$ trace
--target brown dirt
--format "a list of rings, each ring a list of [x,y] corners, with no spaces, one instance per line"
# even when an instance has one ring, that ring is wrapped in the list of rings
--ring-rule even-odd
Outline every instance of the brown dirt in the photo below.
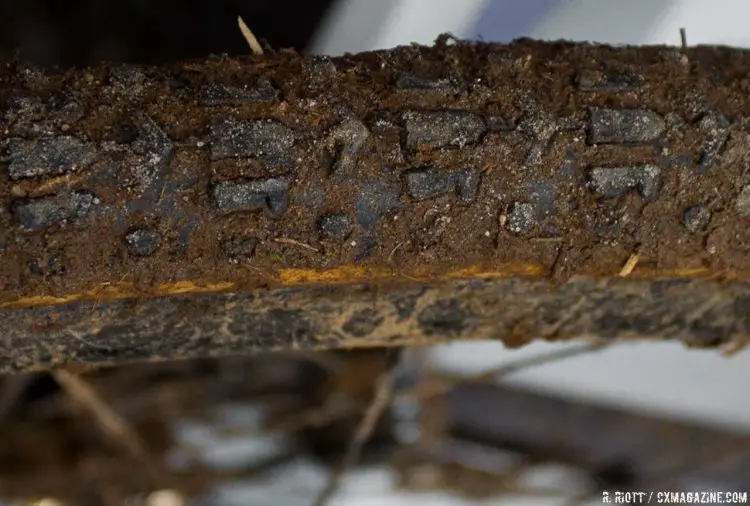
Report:
[[[109,66],[47,73],[12,62],[0,71],[0,146],[6,146],[0,183],[0,299],[6,307],[45,302],[37,296],[103,298],[119,295],[253,288],[320,281],[364,279],[386,276],[432,279],[473,268],[472,273],[551,275],[561,281],[577,274],[613,276],[636,249],[641,256],[636,272],[667,276],[727,273],[743,278],[750,270],[750,188],[745,196],[748,136],[750,52],[725,48],[615,48],[583,44],[522,41],[509,45],[453,43],[445,38],[432,47],[406,47],[330,60],[303,58],[291,52],[239,59],[219,58],[160,67]],[[339,215],[322,231],[321,220],[330,214]]]

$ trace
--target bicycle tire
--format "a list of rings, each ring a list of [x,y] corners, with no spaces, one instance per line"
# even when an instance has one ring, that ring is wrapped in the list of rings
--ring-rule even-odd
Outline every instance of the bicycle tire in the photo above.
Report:
[[[301,56],[292,51],[240,58],[218,57],[158,67],[104,64],[90,69],[42,70],[15,61],[0,68],[0,169],[0,320],[2,324],[0,371],[22,371],[73,362],[95,363],[222,354],[297,347],[318,348],[424,344],[450,339],[499,339],[516,346],[538,337],[561,339],[583,336],[676,339],[704,347],[749,339],[750,292],[745,282],[750,271],[750,178],[747,174],[750,52],[726,47],[614,47],[579,43],[520,40],[508,45],[463,42],[442,36],[432,47],[410,46],[334,58]],[[618,276],[629,257],[639,262],[627,277]]]

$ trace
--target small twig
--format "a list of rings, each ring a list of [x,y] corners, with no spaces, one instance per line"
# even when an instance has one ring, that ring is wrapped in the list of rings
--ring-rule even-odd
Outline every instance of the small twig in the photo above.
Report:
[[[243,267],[247,268],[259,273],[262,277],[269,279],[272,277],[267,273],[267,272],[260,268],[249,263],[240,263],[239,265]]]
[[[142,442],[139,437],[129,425],[103,401],[89,384],[79,377],[64,370],[58,369],[51,372],[54,379],[71,398],[90,411],[102,431],[109,437],[125,448],[136,458],[144,458],[148,455]]]
[[[331,473],[325,487],[317,497],[313,506],[324,506],[336,491],[342,478],[348,469],[352,467],[358,461],[364,446],[369,440],[376,427],[378,421],[392,400],[394,390],[392,373],[391,369],[385,369],[379,376],[376,384],[375,393],[372,401],[369,405],[356,429],[355,433],[348,446],[340,466]]]
[[[632,253],[622,268],[618,275],[621,277],[627,277],[632,273],[640,259],[640,255],[636,252]]]
[[[402,241],[395,246],[390,253],[387,259],[388,264],[389,263],[393,263],[392,262],[393,257],[397,250],[407,243],[409,241]]]
[[[519,359],[481,372],[481,373],[468,376],[461,376],[443,375],[443,379],[449,380],[437,384],[433,383],[431,388],[423,389],[420,393],[418,387],[416,395],[419,399],[426,400],[445,393],[452,388],[453,384],[472,381],[480,381],[495,380],[520,371],[586,354],[600,350],[611,345],[611,342],[595,342],[541,354],[523,359]]]
[[[96,290],[96,298],[94,303],[92,306],[91,313],[93,314],[101,302],[102,298],[103,298],[104,292],[108,287],[113,284],[110,282],[105,282],[100,285]],[[120,279],[115,285],[119,285],[126,279],[129,274],[127,271]]]
[[[157,202],[157,204],[161,203],[163,199],[168,182],[165,177],[165,180],[162,186]]]
[[[748,344],[748,341],[744,341],[737,340],[729,345],[728,347],[723,350],[722,354],[726,357],[732,357],[738,354],[747,348]]]
[[[421,279],[410,275],[403,272],[398,272],[398,276],[399,275],[404,278],[414,282],[421,283],[428,281],[427,279]]]
[[[28,192],[28,196],[32,197],[43,196],[55,191],[59,186],[70,187],[74,186],[80,182],[83,177],[81,173],[70,173],[45,181],[40,185],[35,187]]]
[[[240,31],[247,42],[252,52],[257,55],[264,55],[263,50],[257,39],[241,17],[239,15],[237,19]]]
[[[320,250],[308,244],[288,238],[274,238],[274,242],[285,244],[298,246],[315,252],[320,254]]]
[[[565,310],[565,313],[556,321],[541,332],[542,337],[548,337],[555,336],[563,326],[573,319],[581,308],[584,307],[587,302],[587,298],[583,296],[573,305]]]
[[[96,295],[96,298],[92,306],[91,311],[92,315],[96,310],[101,302],[105,288],[112,284],[109,282],[105,282],[100,285],[95,291]]]
[[[554,351],[514,361],[510,363],[483,372],[471,378],[473,380],[486,380],[499,378],[519,371],[582,355],[601,350],[611,343],[607,342],[596,342]]]
[[[104,345],[100,345],[89,341],[83,337],[77,332],[71,330],[67,330],[66,334],[73,339],[80,342],[89,347],[93,349],[108,351],[112,351],[111,347]]]
[[[544,243],[558,243],[563,242],[563,238],[557,237],[539,237],[537,238],[531,238],[530,240],[531,242]]]

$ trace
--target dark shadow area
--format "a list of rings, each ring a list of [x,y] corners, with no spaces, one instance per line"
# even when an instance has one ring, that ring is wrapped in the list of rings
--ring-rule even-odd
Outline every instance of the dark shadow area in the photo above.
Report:
[[[329,0],[223,0],[167,0],[156,2],[137,0],[111,2],[104,0],[73,0],[62,2],[51,0],[31,0],[24,2],[1,0],[0,5],[0,59],[7,60],[17,52],[21,59],[43,66],[86,66],[102,61],[110,61],[157,64],[181,59],[203,57],[209,54],[241,54],[250,52],[237,26],[237,16],[241,15],[258,39],[275,48],[292,48],[304,50],[333,1]]]

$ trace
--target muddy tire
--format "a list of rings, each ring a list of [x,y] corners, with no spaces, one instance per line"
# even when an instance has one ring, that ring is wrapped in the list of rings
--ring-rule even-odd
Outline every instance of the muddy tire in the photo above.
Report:
[[[26,370],[62,363],[216,355],[271,349],[398,345],[456,339],[494,338],[518,345],[538,336],[558,339],[589,335],[601,337],[678,338],[697,345],[716,345],[750,336],[750,290],[744,282],[750,269],[750,177],[747,173],[750,141],[750,52],[728,48],[609,47],[583,44],[521,41],[508,45],[463,43],[443,38],[433,47],[412,46],[336,58],[304,58],[292,52],[236,60],[222,57],[161,67],[103,66],[86,70],[44,71],[12,62],[0,68],[0,318],[0,370]],[[618,276],[629,258],[638,261],[626,279]]]

